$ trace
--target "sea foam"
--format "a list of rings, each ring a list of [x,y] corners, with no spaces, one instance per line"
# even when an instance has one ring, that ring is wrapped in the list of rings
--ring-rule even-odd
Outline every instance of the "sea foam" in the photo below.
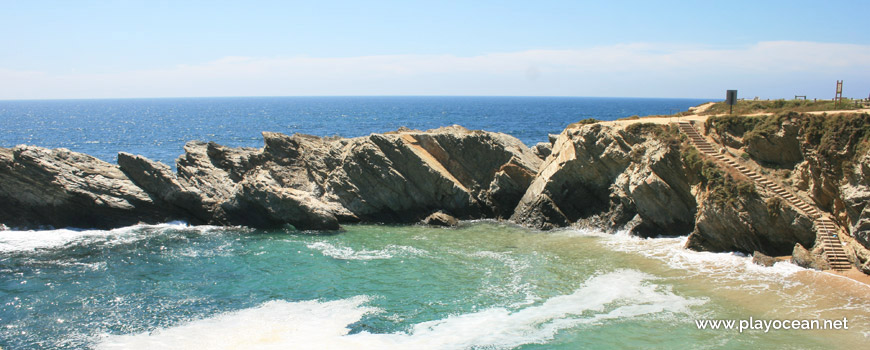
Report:
[[[691,306],[701,304],[702,300],[685,298],[674,294],[666,288],[652,283],[653,276],[634,270],[620,270],[591,278],[571,294],[553,297],[540,303],[517,310],[495,307],[476,312],[449,316],[442,319],[410,325],[406,331],[386,334],[362,332],[351,334],[348,326],[360,320],[366,315],[384,311],[364,305],[370,300],[366,295],[333,301],[271,301],[254,308],[228,313],[175,326],[138,334],[104,336],[97,345],[96,349],[180,349],[197,348],[220,349],[407,349],[453,349],[476,348],[506,349],[526,344],[547,342],[561,330],[574,327],[594,327],[611,319],[622,319],[662,313],[675,314],[691,313]]]
[[[421,256],[426,254],[425,250],[408,246],[392,245],[388,245],[382,249],[362,249],[358,250],[337,244],[336,244],[321,241],[307,244],[307,248],[319,251],[325,256],[341,260],[371,260],[390,259],[397,256]]]
[[[108,230],[88,229],[72,229],[68,228],[47,230],[10,230],[0,232],[0,252],[23,252],[44,249],[59,248],[71,244],[88,244],[100,242],[123,243],[132,242],[145,237],[144,233],[170,229],[175,230],[191,230],[204,233],[225,228],[214,226],[189,226],[180,220],[166,223],[153,225],[141,224]]]

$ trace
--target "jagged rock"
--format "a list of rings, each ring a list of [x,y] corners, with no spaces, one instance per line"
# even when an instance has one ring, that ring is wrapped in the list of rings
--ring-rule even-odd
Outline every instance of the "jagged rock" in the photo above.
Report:
[[[870,152],[863,155],[853,169],[847,176],[839,188],[843,204],[843,211],[846,215],[843,221],[847,221],[851,223],[851,230],[853,237],[866,248],[870,248],[870,204],[870,171]]]
[[[449,215],[440,211],[432,214],[425,218],[422,222],[427,225],[436,226],[449,227],[453,227],[458,226],[459,222],[455,217]]]
[[[150,195],[136,185],[116,166],[90,156],[65,149],[48,149],[32,146],[17,146],[12,149],[0,149],[0,221],[15,227],[39,227],[43,226],[64,227],[107,228],[135,224],[139,222],[158,222],[177,218],[173,212],[157,205]]]
[[[209,148],[214,150],[219,146],[213,143],[207,143],[196,141],[190,141],[184,147],[185,154],[177,159],[177,177],[191,186],[199,190],[204,202],[211,203],[220,203],[232,197],[236,193],[235,183],[227,169],[218,165],[229,163],[213,157],[220,152],[209,152]]]
[[[543,160],[552,153],[552,143],[548,143],[542,142],[537,144],[532,148],[532,149],[535,155],[542,160]]]
[[[775,256],[789,255],[795,242],[812,247],[816,238],[812,220],[802,213],[787,205],[771,208],[760,196],[747,196],[732,204],[718,204],[703,199],[696,223],[695,230],[689,235],[686,247],[693,250],[718,252],[733,251],[748,253],[756,251]]]
[[[126,174],[134,183],[152,196],[153,198],[188,214],[183,216],[195,222],[209,222],[211,218],[210,209],[215,203],[204,202],[205,199],[197,188],[193,187],[186,181],[178,178],[166,164],[153,161],[141,156],[122,152],[118,156],[118,163],[120,170]]]
[[[332,208],[315,197],[309,192],[281,186],[267,171],[257,171],[248,175],[240,185],[241,189],[235,198],[223,207],[232,222],[250,226],[261,227],[276,226],[284,224],[290,224],[299,229],[310,230],[337,230],[341,227],[334,213],[338,208]]]
[[[680,159],[679,150],[650,135],[633,134],[622,129],[593,123],[574,129],[566,129],[555,142],[552,155],[547,159],[519,203],[512,218],[515,222],[540,229],[548,229],[565,226],[580,220],[593,219],[608,222],[610,227],[621,227],[637,216],[639,220],[629,228],[633,234],[646,236],[687,234],[693,227],[695,203]]]
[[[413,222],[442,209],[464,218],[508,218],[536,173],[541,160],[518,139],[504,134],[468,130],[457,125],[422,132],[405,128],[395,132],[348,139],[319,137],[298,134],[290,136],[264,132],[264,148],[235,148],[195,141],[185,145],[185,152],[177,161],[177,175],[164,164],[126,153],[118,154],[118,167],[76,152],[26,147],[0,151],[0,221],[18,226],[37,225],[93,227],[112,227],[134,223],[181,219],[196,223],[244,225],[255,227],[272,227],[289,224],[299,229],[336,230],[342,222],[370,221]]]
[[[769,256],[757,251],[755,251],[752,256],[752,262],[758,265],[769,267],[773,266],[777,262],[776,258]]]
[[[560,134],[548,134],[548,142],[552,145],[554,145]]]
[[[298,134],[290,136],[274,133],[263,133],[265,147],[259,152],[248,149],[230,149],[211,144],[191,143],[186,146],[187,153],[178,161],[179,177],[199,188],[203,183],[205,197],[220,203],[213,221],[259,226],[289,223],[301,229],[335,229],[336,223],[360,221],[413,222],[436,210],[445,209],[467,218],[508,217],[533,177],[541,161],[517,139],[503,134],[467,130],[457,125],[423,132],[407,130],[350,139],[326,138]]]
[[[853,235],[856,240],[862,244],[865,248],[870,246],[870,206],[865,206],[861,213],[861,214],[851,229]]]
[[[824,258],[813,253],[804,248],[800,243],[796,243],[793,249],[791,262],[799,266],[810,269],[821,270],[830,270],[831,268],[828,262]]]

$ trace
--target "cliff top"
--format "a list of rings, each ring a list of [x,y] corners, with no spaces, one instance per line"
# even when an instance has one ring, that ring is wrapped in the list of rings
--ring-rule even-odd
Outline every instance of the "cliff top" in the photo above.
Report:
[[[833,114],[856,113],[870,113],[870,108],[834,109],[831,101],[809,102],[777,100],[773,101],[740,101],[731,115],[740,116],[754,116],[773,115],[786,112],[797,112],[809,114]],[[695,107],[691,107],[688,111],[670,115],[655,115],[640,117],[634,116],[613,121],[604,121],[599,123],[605,125],[622,128],[628,125],[640,122],[644,123],[665,124],[682,121],[688,121],[705,122],[708,117],[729,115],[729,113],[722,113],[724,102],[708,102]],[[583,123],[576,123],[568,126],[568,128],[580,128]],[[785,105],[781,107],[773,107],[779,105],[778,101],[784,101]]]

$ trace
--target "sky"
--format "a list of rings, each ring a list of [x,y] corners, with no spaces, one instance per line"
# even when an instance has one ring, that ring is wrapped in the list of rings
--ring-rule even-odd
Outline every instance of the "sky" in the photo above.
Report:
[[[870,1],[545,1],[330,1],[22,1],[0,0],[0,100],[25,99],[251,96],[412,95],[654,97],[724,98],[725,89],[737,89],[740,97],[783,98],[806,95],[810,98],[833,98],[836,80],[844,80],[844,96],[866,98],[870,95]]]

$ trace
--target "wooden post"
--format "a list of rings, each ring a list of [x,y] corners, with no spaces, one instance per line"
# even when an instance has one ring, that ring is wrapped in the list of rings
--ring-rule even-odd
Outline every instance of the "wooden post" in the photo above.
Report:
[[[842,100],[842,95],[843,81],[841,80],[837,80],[836,92],[834,100],[835,102],[835,106],[839,106],[841,104]]]

